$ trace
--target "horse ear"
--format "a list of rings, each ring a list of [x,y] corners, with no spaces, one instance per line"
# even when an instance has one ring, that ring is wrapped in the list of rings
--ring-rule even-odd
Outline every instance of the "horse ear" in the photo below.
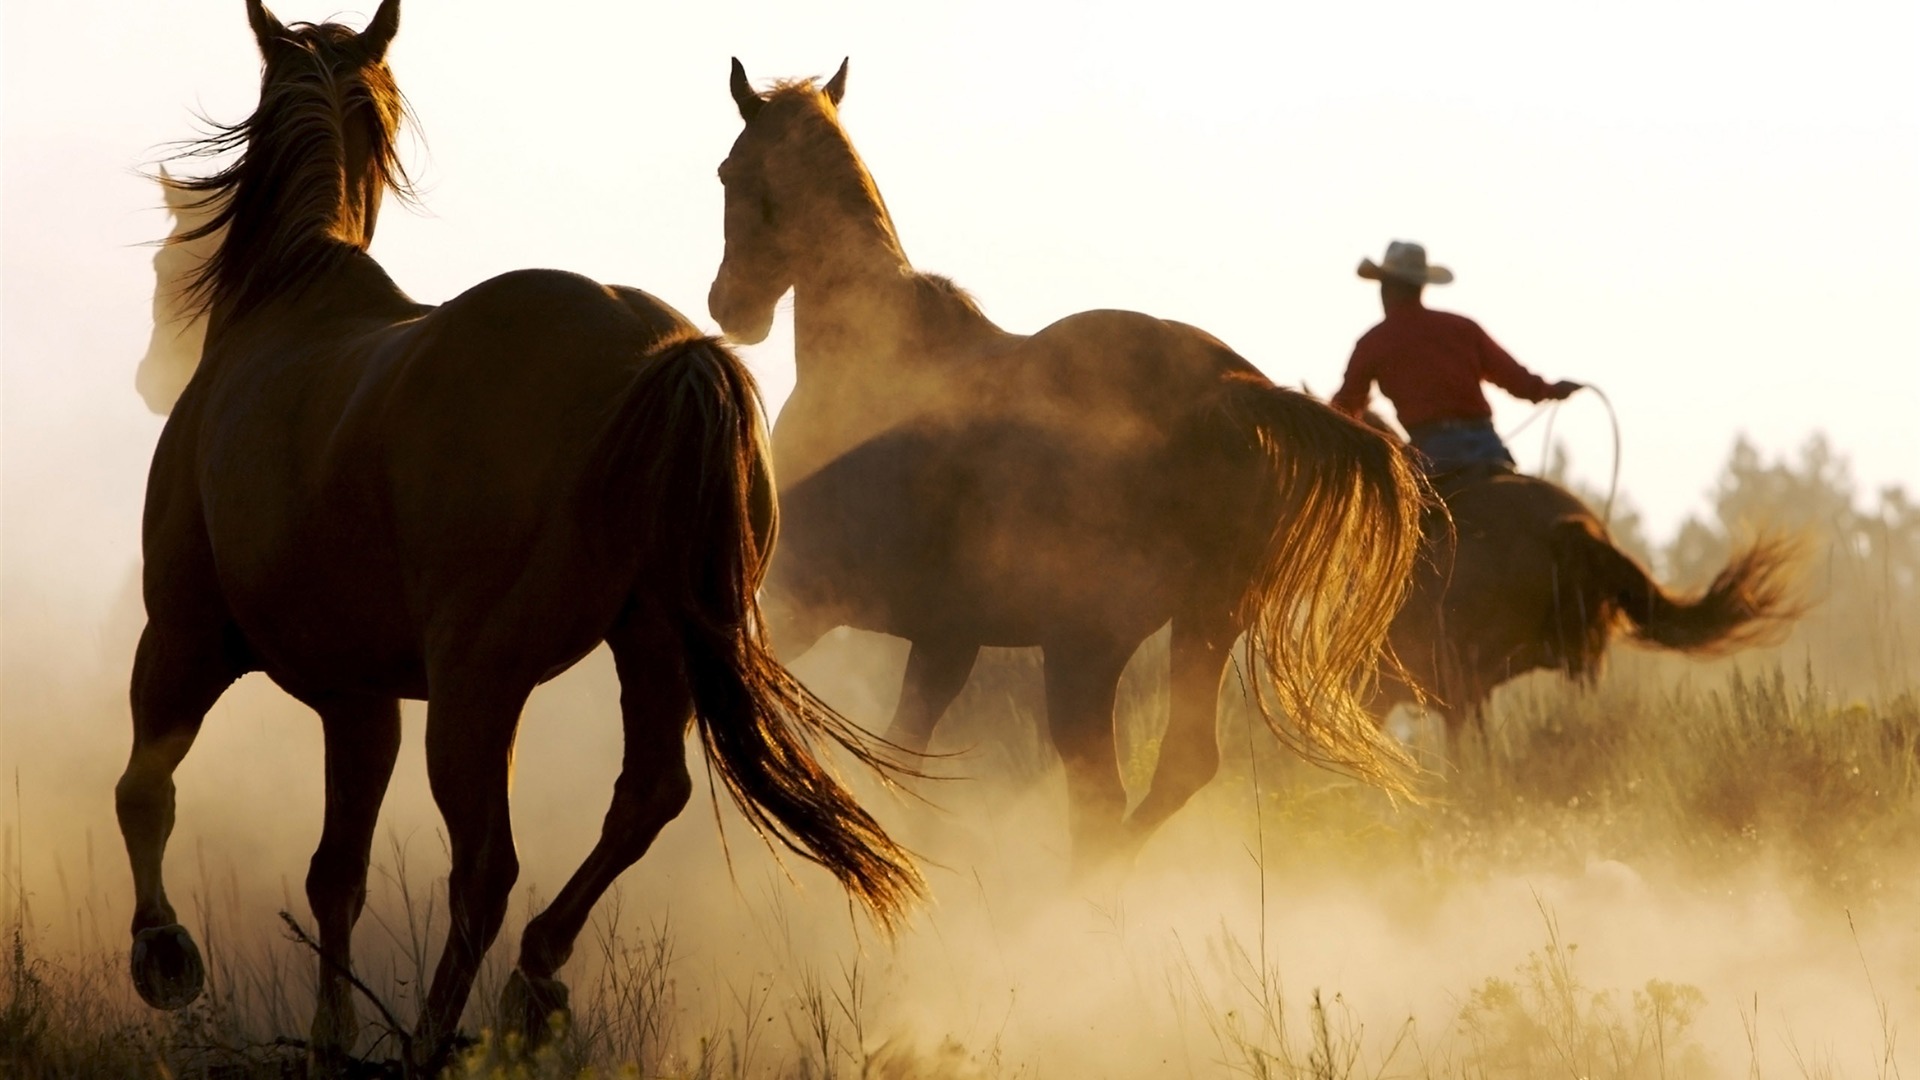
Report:
[[[764,104],[764,100],[752,88],[742,64],[736,56],[731,63],[730,89],[743,121],[751,122]]]
[[[398,30],[399,22],[399,0],[384,0],[371,21],[358,37],[358,42],[368,61],[376,63],[384,59],[385,54]]]
[[[848,58],[844,58],[836,73],[825,85],[824,91],[831,102],[837,107],[844,96],[848,71]]]
[[[162,163],[158,170],[157,180],[162,190],[165,207],[176,214],[195,200]]]
[[[248,18],[259,48],[264,52],[274,43],[285,37],[285,27],[272,13],[265,8],[261,0],[247,0]]]

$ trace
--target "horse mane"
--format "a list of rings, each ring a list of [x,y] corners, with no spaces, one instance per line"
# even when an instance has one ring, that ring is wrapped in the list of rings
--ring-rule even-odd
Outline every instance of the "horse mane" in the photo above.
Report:
[[[778,77],[761,96],[768,101],[783,96],[798,96],[822,92],[818,80],[812,77]]]
[[[985,314],[972,294],[944,275],[916,271],[911,277],[917,323],[924,332],[943,340],[973,333],[984,327],[997,332],[998,328]]]
[[[292,23],[264,65],[259,102],[250,117],[229,126],[205,119],[209,133],[183,144],[173,158],[221,157],[237,152],[238,158],[211,175],[193,178],[155,177],[161,184],[196,196],[195,205],[209,212],[204,223],[166,239],[167,244],[189,243],[226,230],[216,250],[193,272],[184,289],[189,310],[203,315],[218,307],[254,305],[287,288],[308,281],[364,247],[371,237],[345,233],[341,211],[357,178],[346,176],[347,125],[360,111],[371,117],[367,166],[380,187],[411,201],[414,191],[396,150],[398,129],[412,113],[384,61],[368,64],[350,49],[356,34],[340,24]]]
[[[767,108],[792,110],[795,125],[805,125],[812,137],[801,141],[808,150],[800,166],[857,220],[870,221],[899,255],[902,263],[908,263],[888,208],[870,172],[838,120],[837,110],[811,78],[793,78],[776,81],[762,96]]]
[[[802,165],[855,220],[870,221],[905,266],[910,266],[882,193],[838,120],[836,110],[812,78],[789,78],[776,81],[762,96],[767,108],[785,108],[794,112],[793,124],[813,125],[812,136],[803,143],[813,149]],[[983,329],[1000,333],[971,294],[944,275],[914,271],[909,276],[917,325],[934,338],[947,341],[958,335],[972,335]]]
[[[947,276],[929,272],[916,272],[915,277],[916,289],[923,304],[944,307],[957,307],[973,314],[982,314],[975,298],[970,292]]]

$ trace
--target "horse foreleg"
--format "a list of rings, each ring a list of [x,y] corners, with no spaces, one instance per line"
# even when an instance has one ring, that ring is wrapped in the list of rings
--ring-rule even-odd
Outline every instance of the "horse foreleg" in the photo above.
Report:
[[[179,923],[165,892],[162,870],[165,849],[175,822],[174,772],[192,746],[207,711],[238,675],[218,627],[207,633],[186,633],[149,621],[136,651],[130,697],[134,742],[128,763],[115,791],[117,816],[128,854],[135,890],[131,968],[136,989],[149,1005],[169,1010],[184,1007],[200,995],[206,977],[201,956],[190,935]]]
[[[323,831],[308,872],[305,889],[318,927],[320,945],[318,999],[310,1033],[310,1049],[322,1065],[353,1049],[360,1028],[349,979],[352,931],[365,905],[370,852],[379,811],[393,771],[401,739],[400,709],[397,699],[356,697],[308,701],[322,718],[325,747],[326,801]]]
[[[473,660],[456,671],[433,670],[425,742],[430,789],[445,822],[452,858],[448,889],[449,931],[415,1032],[415,1059],[433,1067],[443,1063],[481,961],[499,932],[519,866],[514,848],[508,802],[512,747],[520,713],[533,684],[514,685],[488,678],[489,664]]]
[[[1078,879],[1105,865],[1120,851],[1126,798],[1118,767],[1113,729],[1117,685],[1131,650],[1107,640],[1084,639],[1046,644],[1043,650],[1048,731],[1065,767],[1069,804],[1068,811],[1074,873]]]
[[[900,698],[886,734],[888,742],[915,753],[924,753],[936,726],[964,687],[977,660],[980,645],[941,639],[922,638],[913,642],[908,659]]]
[[[517,968],[503,992],[502,1011],[509,1023],[518,1023],[530,1043],[540,1043],[552,1031],[554,1014],[567,1010],[567,990],[553,976],[568,959],[593,906],[618,876],[643,856],[663,826],[682,811],[692,792],[686,761],[685,737],[693,700],[681,667],[678,644],[658,635],[646,636],[626,627],[609,638],[621,684],[624,743],[622,770],[596,846],[549,906],[529,923],[522,939]]]
[[[1231,619],[1224,616],[1208,619],[1176,616],[1172,625],[1170,648],[1170,713],[1150,789],[1129,821],[1133,844],[1136,848],[1216,775],[1220,760],[1216,723],[1220,685],[1235,632]]]

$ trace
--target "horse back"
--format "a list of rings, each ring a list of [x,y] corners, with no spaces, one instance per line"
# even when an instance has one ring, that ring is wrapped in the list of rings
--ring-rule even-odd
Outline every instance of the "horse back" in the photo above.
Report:
[[[1506,679],[1537,667],[1560,668],[1577,675],[1590,670],[1590,621],[1605,618],[1599,602],[1591,598],[1590,562],[1570,537],[1603,537],[1604,528],[1574,495],[1541,478],[1503,472],[1446,492],[1450,520],[1435,517],[1428,530],[1427,552],[1410,598],[1394,624],[1395,651],[1416,668],[1415,674],[1445,700],[1461,699],[1469,705]]]
[[[782,488],[803,481],[844,454],[894,429],[911,425],[957,426],[976,422],[1021,424],[1080,440],[1100,439],[1115,444],[1166,442],[1195,412],[1220,403],[1228,376],[1265,377],[1215,338],[1193,327],[1130,311],[1094,310],[1066,317],[1029,336],[1009,334],[980,319],[983,333],[964,335],[914,354],[888,357],[881,365],[800,380],[774,426],[774,447]]]
[[[1429,546],[1435,556],[1435,564],[1453,604],[1482,603],[1488,607],[1512,607],[1504,598],[1525,596],[1529,600],[1551,585],[1551,571],[1557,547],[1556,530],[1561,521],[1591,518],[1591,513],[1576,497],[1544,479],[1515,473],[1502,473],[1444,492],[1450,520],[1435,519],[1429,526]]]
[[[967,633],[992,644],[1032,645],[1067,615],[1153,629],[1202,578],[1233,576],[1222,560],[1242,554],[1217,523],[1244,514],[1245,493],[1257,483],[1257,453],[1225,436],[1218,422],[1234,379],[1266,379],[1216,339],[1191,327],[1129,311],[1090,311],[1059,321],[1029,337],[1002,336],[987,350],[945,352],[889,373],[882,402],[872,410],[802,382],[774,430],[783,525],[772,585],[852,625],[911,637],[954,630],[942,621],[967,620]]]
[[[528,622],[564,618],[566,625],[542,627],[570,653],[592,647],[624,597],[604,586],[611,566],[629,557],[604,515],[580,514],[580,490],[601,431],[638,366],[665,343],[696,332],[676,313],[634,289],[617,291],[573,274],[523,270],[486,281],[436,308],[413,307],[402,315],[262,319],[208,348],[217,376],[175,414],[192,452],[164,454],[169,473],[191,458],[192,490],[225,602],[269,666],[326,682],[330,672],[380,672],[374,680],[409,686],[433,640],[483,623],[524,634]],[[571,589],[590,601],[556,606],[550,599]],[[572,656],[530,657],[530,663],[563,666]],[[178,514],[162,514],[170,533],[179,533]]]
[[[1172,405],[1192,406],[1195,402],[1217,400],[1220,384],[1230,376],[1264,378],[1254,366],[1210,334],[1192,326],[1131,311],[1103,309],[1078,313],[1051,324],[1007,352],[998,365],[1013,379],[999,383],[1025,395],[1069,403],[1079,408],[1104,406],[1158,415]]]

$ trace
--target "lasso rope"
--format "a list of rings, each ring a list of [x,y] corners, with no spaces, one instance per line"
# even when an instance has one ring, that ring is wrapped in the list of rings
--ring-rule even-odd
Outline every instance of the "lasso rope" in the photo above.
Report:
[[[1612,440],[1612,459],[1609,486],[1603,512],[1603,524],[1610,529],[1612,510],[1617,496],[1621,461],[1621,435],[1616,412],[1608,396],[1597,385],[1583,383],[1583,389],[1592,391],[1602,403],[1608,415]],[[1563,401],[1556,400],[1542,403],[1524,420],[1501,437],[1509,443],[1543,415],[1548,419],[1543,436],[1541,464],[1536,474],[1543,477],[1547,475],[1553,446],[1553,427]]]
[[[1603,525],[1610,530],[1611,522],[1611,515],[1618,489],[1621,460],[1621,435],[1616,412],[1609,398],[1599,387],[1590,384],[1585,387],[1590,390],[1601,400],[1608,414],[1612,441],[1612,460],[1608,493],[1603,514]]]

